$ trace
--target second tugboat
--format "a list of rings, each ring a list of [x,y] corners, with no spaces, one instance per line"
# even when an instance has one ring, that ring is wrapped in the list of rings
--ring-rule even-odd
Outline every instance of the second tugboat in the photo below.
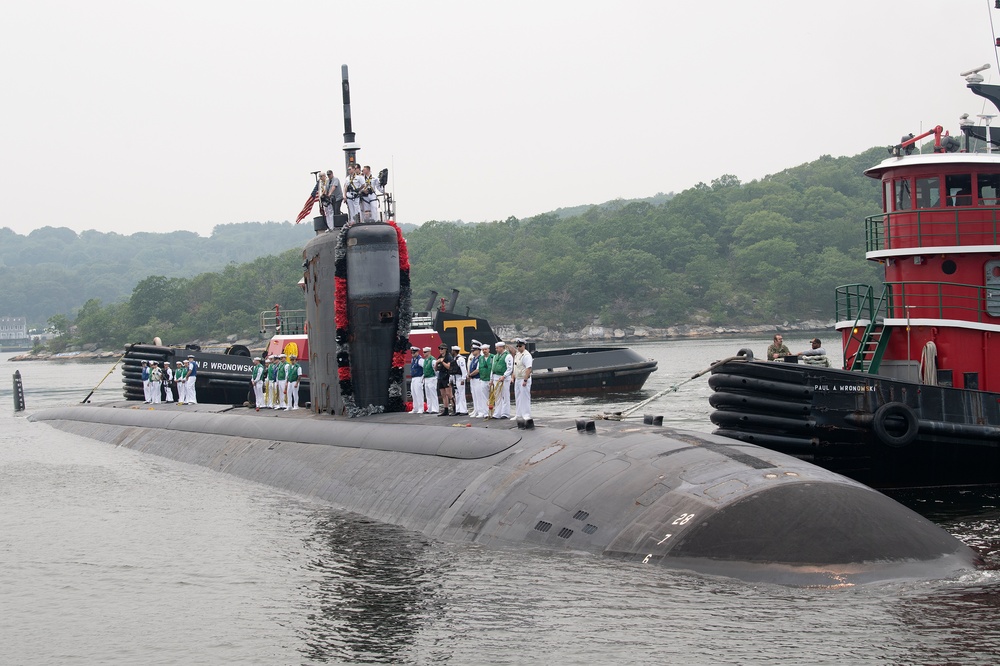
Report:
[[[845,361],[843,370],[786,362],[729,360],[716,366],[710,379],[712,418],[719,434],[791,454],[878,488],[1000,484],[1000,152],[1000,132],[990,132],[988,115],[984,126],[978,126],[962,117],[962,140],[950,136],[939,126],[920,136],[909,135],[890,149],[891,156],[864,174],[881,182],[883,211],[865,219],[867,259],[884,265],[885,282],[881,289],[855,283],[836,289],[836,327],[841,334]],[[984,66],[964,73],[969,89],[1000,107],[1000,86],[982,84]],[[918,140],[934,136],[933,154],[913,154]]]

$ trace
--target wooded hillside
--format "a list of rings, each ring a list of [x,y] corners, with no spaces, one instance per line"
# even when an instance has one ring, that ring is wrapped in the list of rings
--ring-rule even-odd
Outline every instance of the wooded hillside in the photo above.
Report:
[[[884,148],[874,148],[854,157],[822,158],[746,184],[728,174],[665,199],[663,203],[618,201],[590,207],[580,214],[550,213],[527,219],[468,224],[432,220],[407,231],[415,305],[422,308],[431,288],[447,295],[452,287],[462,290],[462,305],[495,321],[574,329],[598,320],[607,326],[701,324],[765,324],[832,316],[835,286],[854,282],[879,283],[877,266],[864,260],[864,218],[880,210],[878,184],[861,173],[884,157]],[[34,312],[65,312],[56,320],[61,329],[76,321],[78,341],[113,346],[158,335],[172,342],[253,334],[258,313],[278,303],[284,308],[302,308],[301,249],[313,231],[278,224],[265,230],[282,238],[263,240],[234,224],[233,229],[218,228],[210,240],[188,234],[149,234],[137,248],[102,251],[95,243],[85,253],[74,249],[74,233],[50,228],[31,233],[17,251],[10,250],[2,233],[5,278],[21,280],[22,306]],[[114,287],[100,276],[124,262],[138,278],[129,298],[119,302]],[[231,262],[284,247],[293,249],[240,264],[230,263],[219,273],[197,273],[186,257]],[[82,306],[77,312],[59,308],[71,293]],[[78,255],[65,267],[55,259],[63,250]],[[28,264],[25,257],[47,256],[46,264]],[[29,275],[50,286],[28,288]],[[0,306],[19,315],[16,302]],[[94,231],[79,236],[86,243]],[[121,237],[108,239],[126,246]]]

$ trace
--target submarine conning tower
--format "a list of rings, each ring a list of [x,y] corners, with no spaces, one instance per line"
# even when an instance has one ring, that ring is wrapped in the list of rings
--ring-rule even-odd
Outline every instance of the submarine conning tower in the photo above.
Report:
[[[406,258],[405,243],[394,222],[348,223],[338,231],[320,234],[308,243],[304,251],[306,309],[309,343],[313,412],[345,415],[352,416],[404,410],[403,359],[408,347],[409,317],[400,315],[410,311],[409,267]]]

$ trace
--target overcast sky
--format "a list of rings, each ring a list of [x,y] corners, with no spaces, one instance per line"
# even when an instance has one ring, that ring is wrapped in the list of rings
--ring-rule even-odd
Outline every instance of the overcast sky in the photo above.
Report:
[[[294,220],[312,186],[314,169],[344,169],[340,67],[350,66],[353,120],[362,164],[390,168],[400,222],[519,219],[562,207],[682,190],[731,172],[745,182],[825,155],[849,155],[940,124],[957,134],[959,114],[998,113],[967,91],[959,72],[990,61],[987,82],[999,81],[990,17],[1000,25],[991,0],[754,0],[616,2],[584,0],[477,2],[182,0],[166,3],[102,0],[33,0],[5,4],[0,34],[3,103],[0,124],[0,224],[23,234],[45,225],[118,232],[190,230],[207,236],[218,223]]]

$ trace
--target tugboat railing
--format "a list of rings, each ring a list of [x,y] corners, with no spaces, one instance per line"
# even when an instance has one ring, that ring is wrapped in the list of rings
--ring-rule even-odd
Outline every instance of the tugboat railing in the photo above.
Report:
[[[872,215],[865,218],[865,239],[867,252],[897,249],[952,246],[1000,245],[1000,206],[955,207],[917,209]]]
[[[926,319],[995,323],[1000,322],[1000,293],[995,294],[984,286],[959,283],[924,281],[887,282],[877,299],[871,286],[860,284],[844,285],[836,289],[836,320],[841,322],[853,320],[852,332],[844,344],[845,368],[870,373],[877,373],[892,330],[884,326],[885,319],[909,320]]]
[[[927,281],[886,282],[886,288],[889,293],[886,317],[897,319],[929,319],[970,321],[980,323],[999,323],[1000,318],[989,313],[987,305],[991,296],[991,290],[983,286],[960,283]],[[996,312],[1000,314],[1000,308]]]
[[[306,334],[306,329],[305,325],[306,317],[304,309],[276,311],[273,309],[260,312],[260,331],[262,335],[289,334]]]
[[[856,327],[885,318],[896,319],[930,319],[968,321],[983,323],[1000,323],[1000,294],[984,286],[960,283],[927,281],[886,282],[881,298],[875,299],[873,288],[863,284],[853,284],[841,286],[836,289],[836,321],[854,321]],[[987,304],[995,301],[996,308],[988,308]]]
[[[884,288],[876,301],[872,286],[860,284],[840,286],[836,291],[836,313],[837,321],[854,320],[849,338],[845,342],[844,347],[845,369],[873,373],[877,372],[889,338],[880,319],[884,319],[887,311],[888,295],[888,287]]]

